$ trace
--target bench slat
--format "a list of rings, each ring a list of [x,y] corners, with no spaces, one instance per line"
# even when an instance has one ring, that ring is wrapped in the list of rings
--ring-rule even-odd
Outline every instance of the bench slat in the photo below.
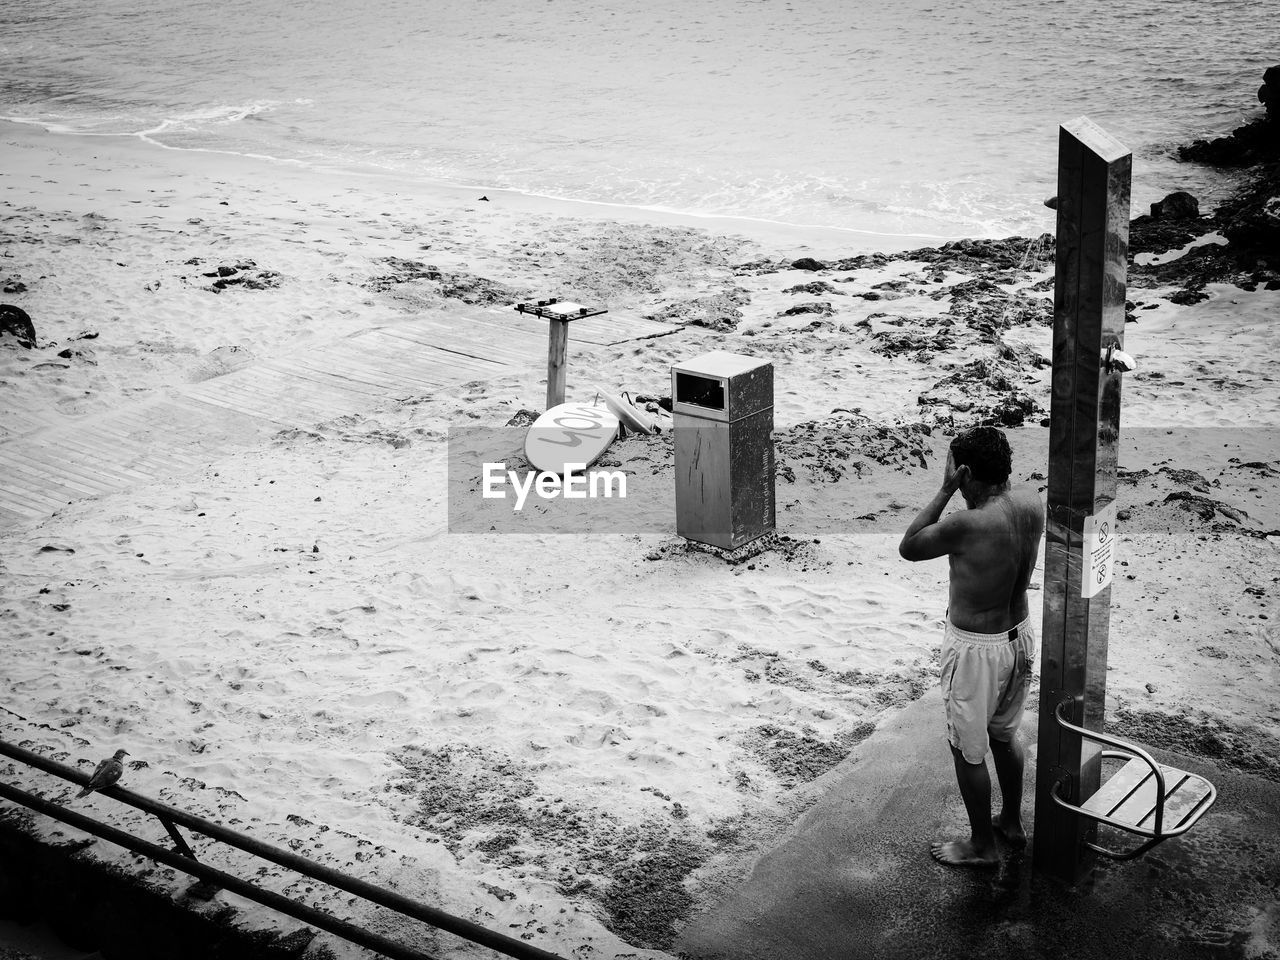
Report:
[[[1157,796],[1157,781],[1144,762],[1139,760],[1128,762],[1141,764],[1148,774],[1141,784],[1120,807],[1110,815],[1117,821],[1134,826],[1141,826],[1149,830],[1154,828],[1154,814]],[[1166,800],[1186,778],[1186,773],[1162,766],[1165,782]]]
[[[1139,758],[1133,758],[1081,806],[1086,813],[1110,818],[1124,824],[1149,830],[1153,829],[1157,791],[1157,782],[1149,766]],[[1161,765],[1166,793],[1162,832],[1177,829],[1190,817],[1195,815],[1211,792],[1211,786],[1202,778],[1178,769]]]
[[[1146,780],[1151,780],[1154,794],[1154,779],[1148,766],[1141,760],[1136,758],[1129,761],[1081,806],[1086,812],[1098,815],[1112,817],[1116,809],[1120,808],[1142,784]]]
[[[1207,781],[1195,774],[1185,774],[1185,779],[1176,791],[1166,799],[1163,829],[1167,831],[1181,827],[1185,821],[1194,816],[1198,817],[1203,801],[1210,796],[1212,789]],[[1153,819],[1148,823],[1143,825],[1150,827],[1155,823]]]

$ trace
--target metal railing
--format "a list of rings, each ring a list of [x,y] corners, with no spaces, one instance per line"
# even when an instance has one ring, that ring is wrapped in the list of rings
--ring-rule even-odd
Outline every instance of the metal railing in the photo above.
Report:
[[[104,788],[98,793],[155,816],[173,839],[178,852],[174,852],[5,783],[0,783],[0,797],[99,837],[304,922],[396,960],[436,960],[428,954],[396,942],[310,906],[256,886],[236,876],[200,862],[177,829],[179,825],[194,832],[435,927],[518,960],[564,960],[557,955],[344,873],[117,785]],[[0,739],[0,754],[78,785],[88,785],[90,776],[80,771]]]

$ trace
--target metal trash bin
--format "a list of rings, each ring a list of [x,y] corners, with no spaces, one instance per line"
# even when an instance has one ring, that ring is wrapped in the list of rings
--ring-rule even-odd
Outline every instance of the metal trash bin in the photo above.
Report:
[[[775,468],[773,444],[773,368],[770,362],[716,350],[671,367],[672,386],[677,535],[731,551],[775,529]]]

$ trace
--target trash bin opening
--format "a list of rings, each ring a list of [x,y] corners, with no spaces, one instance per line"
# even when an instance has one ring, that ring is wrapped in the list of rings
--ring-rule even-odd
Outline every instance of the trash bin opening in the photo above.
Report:
[[[690,404],[716,410],[724,410],[726,405],[725,385],[722,380],[704,377],[677,371],[675,376],[676,384],[676,393],[675,402]]]

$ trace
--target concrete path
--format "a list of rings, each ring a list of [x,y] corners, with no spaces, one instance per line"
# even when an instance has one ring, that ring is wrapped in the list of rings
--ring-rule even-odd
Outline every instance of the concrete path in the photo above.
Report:
[[[339,416],[363,411],[389,399],[427,394],[448,384],[483,379],[514,371],[543,368],[547,361],[547,321],[507,308],[446,310],[400,324],[375,328],[283,358],[255,362],[226,374],[106,413],[53,426],[34,424],[32,431],[0,443],[0,529],[43,518],[70,502],[203,467],[229,451],[250,445],[284,427],[306,427]],[[573,321],[570,327],[570,358],[619,342],[670,334],[678,328],[630,316],[607,314]]]
[[[944,867],[929,858],[929,841],[965,835],[967,827],[944,738],[941,697],[935,689],[911,706],[857,748],[854,755],[828,777],[831,787],[778,848],[762,858],[740,888],[683,932],[673,952],[702,960],[850,960],[854,958],[1207,958],[1280,956],[1280,784],[1218,768],[1200,759],[1153,750],[1158,761],[1207,776],[1219,789],[1219,802],[1189,834],[1165,842],[1139,860],[1123,863],[1103,861],[1088,880],[1072,888],[1030,875],[1031,853],[1006,851],[999,870],[977,871]],[[1021,736],[1034,747],[1036,718],[1030,707]],[[1023,816],[1030,827],[1033,798],[1027,793]],[[1034,785],[1033,749],[1025,782]]]

